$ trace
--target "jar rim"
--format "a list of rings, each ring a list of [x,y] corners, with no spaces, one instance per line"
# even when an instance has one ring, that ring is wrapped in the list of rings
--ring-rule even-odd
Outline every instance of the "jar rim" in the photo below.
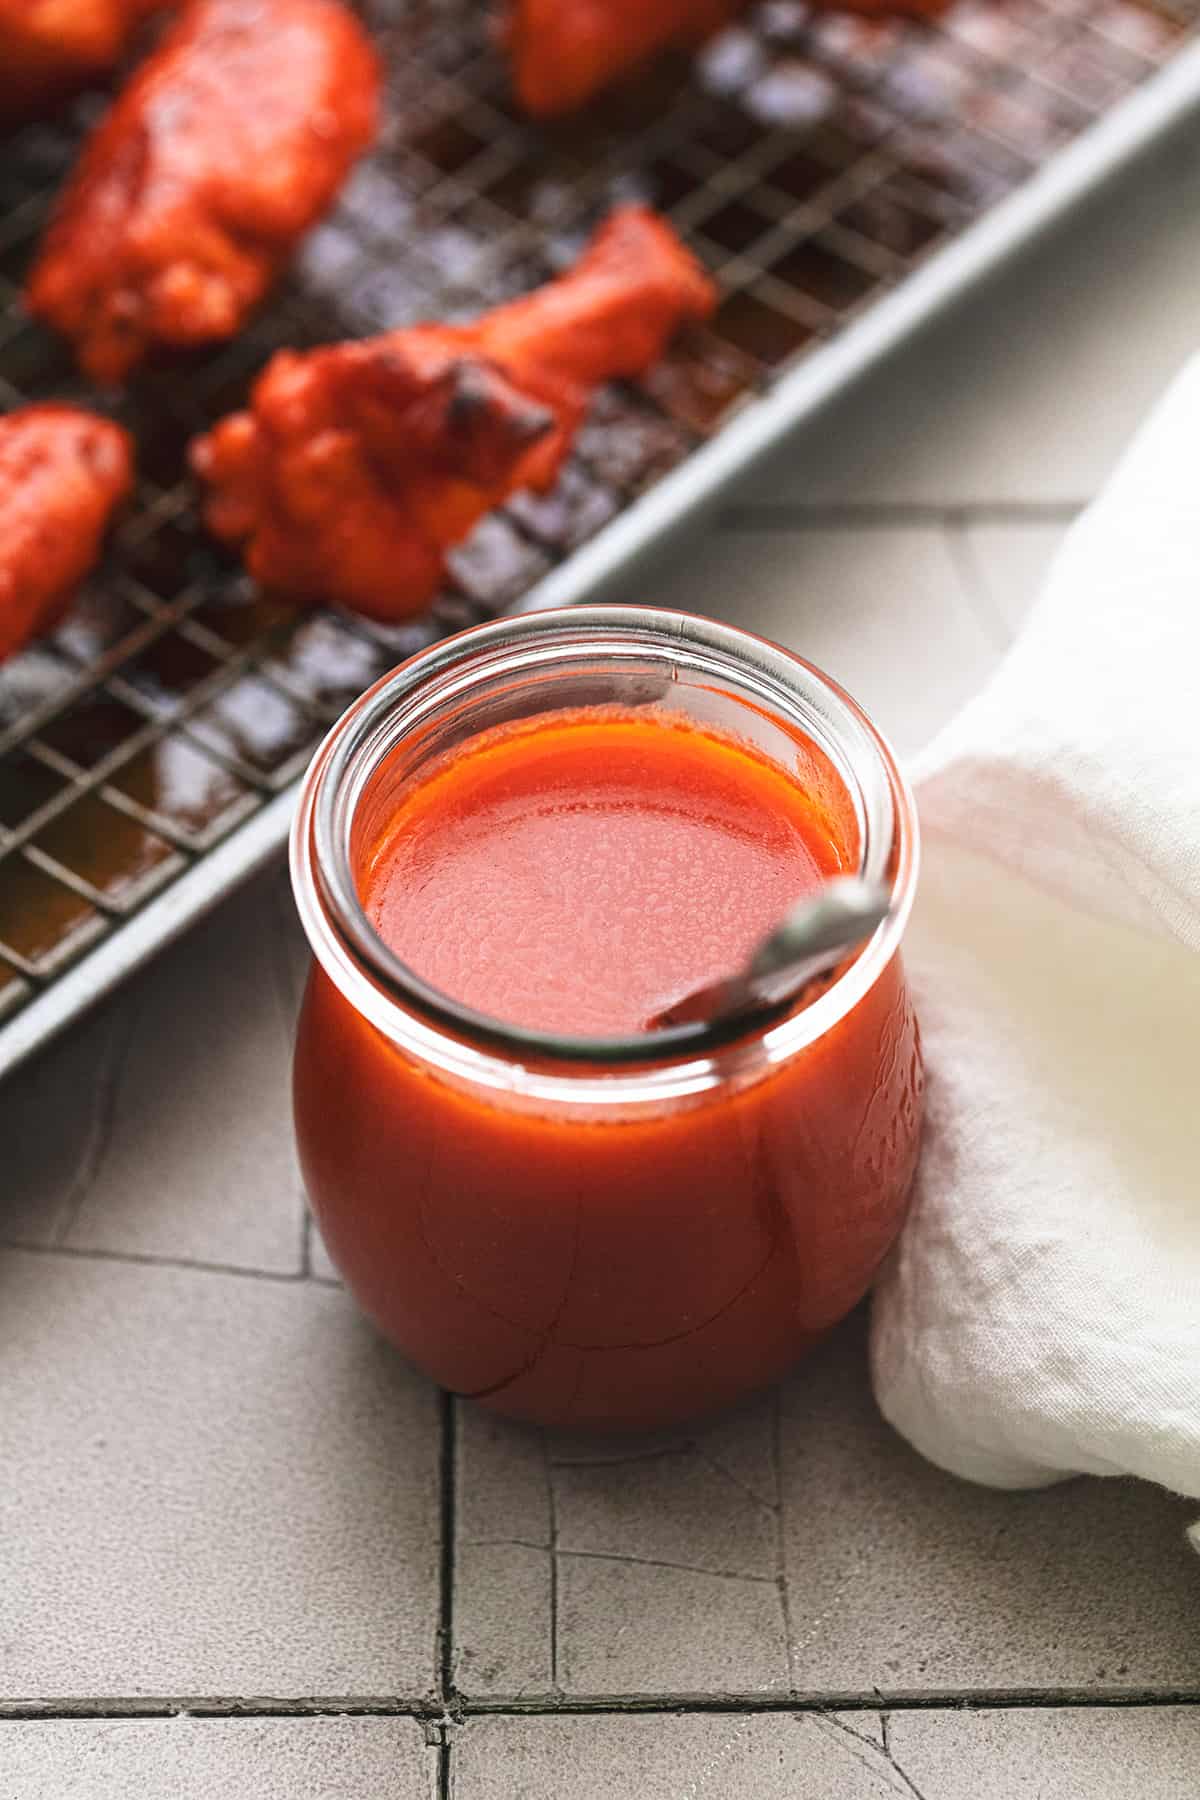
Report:
[[[466,1053],[474,1077],[485,1060],[497,1085],[509,1085],[495,1066],[540,1066],[552,1082],[592,1077],[694,1075],[749,1049],[779,1061],[826,1033],[870,988],[897,948],[911,909],[920,855],[915,805],[890,746],[858,704],[829,676],[793,653],[739,628],[695,615],[643,606],[593,605],[509,615],[440,640],[379,679],[336,722],[316,752],[302,781],[290,844],[292,884],[312,953],[351,1004],[390,1036],[427,1058],[440,1047],[453,1065]],[[355,879],[350,838],[355,813],[372,775],[404,735],[405,708],[463,692],[513,654],[576,656],[587,651],[612,653],[618,645],[686,651],[734,670],[765,693],[819,701],[833,745],[865,791],[865,807],[854,793],[863,843],[860,873],[892,882],[893,910],[859,954],[817,999],[795,1012],[784,1005],[749,1021],[698,1022],[624,1036],[574,1036],[521,1026],[470,1007],[431,985],[389,948],[366,914]]]

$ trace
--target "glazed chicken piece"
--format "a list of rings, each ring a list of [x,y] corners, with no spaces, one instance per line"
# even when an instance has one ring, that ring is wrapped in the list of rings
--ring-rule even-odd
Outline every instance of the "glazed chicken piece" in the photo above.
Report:
[[[548,116],[573,111],[606,87],[669,47],[693,47],[720,29],[746,8],[750,0],[514,0],[501,31],[512,59],[514,85],[521,104],[533,115]]]
[[[193,346],[230,338],[245,321],[304,234],[330,207],[352,164],[375,134],[380,76],[375,54],[356,19],[339,0],[193,0],[182,18],[141,68],[91,138],[61,201],[26,293],[31,310],[75,341],[81,366],[98,381],[117,382],[154,345]]]
[[[0,0],[0,121],[8,123],[30,117],[96,77],[103,75],[117,62],[139,21],[171,0]]]
[[[514,85],[521,104],[533,115],[548,116],[574,111],[606,87],[668,48],[693,48],[747,10],[752,0],[510,0],[510,9],[500,29],[512,57]],[[936,17],[945,10],[952,0],[818,0],[818,10],[840,10],[873,17]]]
[[[67,405],[32,406],[0,418],[0,662],[58,623],[79,583],[96,561],[109,520],[133,487],[133,453],[129,435],[111,422]]]
[[[546,489],[553,483],[593,389],[609,378],[634,376],[652,366],[681,322],[707,317],[717,298],[709,279],[667,225],[646,209],[630,206],[610,216],[572,270],[539,290],[463,326],[420,325],[369,340],[274,357],[252,392],[249,410],[230,416],[193,445],[192,465],[211,490],[205,518],[217,537],[244,546],[247,568],[263,585],[303,602],[335,601],[381,620],[396,620],[419,610],[439,588],[448,551],[488,512],[519,488]]]

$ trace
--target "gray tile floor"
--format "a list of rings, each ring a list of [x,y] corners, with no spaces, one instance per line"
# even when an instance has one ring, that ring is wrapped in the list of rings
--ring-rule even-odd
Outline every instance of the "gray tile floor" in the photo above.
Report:
[[[861,1318],[852,1320],[778,1391],[702,1432],[603,1445],[520,1430],[444,1401],[372,1335],[342,1292],[306,1222],[287,1117],[287,1052],[303,955],[275,872],[229,903],[0,1096],[0,1800],[355,1800],[534,1799],[873,1800],[875,1796],[1193,1799],[1200,1793],[1200,1562],[1184,1546],[1188,1506],[1136,1483],[1083,1481],[1033,1495],[983,1493],[923,1465],[877,1418],[866,1385]],[[909,753],[984,679],[1010,638],[1069,519],[1093,494],[1137,418],[1200,337],[1200,146],[1173,154],[826,417],[736,498],[703,544],[680,552],[638,594],[709,609],[793,643],[846,680]]]

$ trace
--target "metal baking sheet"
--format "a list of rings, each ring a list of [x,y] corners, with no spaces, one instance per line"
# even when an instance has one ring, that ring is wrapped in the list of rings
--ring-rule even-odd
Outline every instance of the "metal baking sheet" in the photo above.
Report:
[[[691,61],[669,60],[577,118],[540,128],[518,116],[479,0],[369,0],[361,8],[389,64],[388,120],[378,149],[355,175],[336,214],[308,240],[287,283],[243,338],[216,354],[146,372],[110,410],[138,433],[142,479],[107,557],[59,633],[0,668],[0,1073],[16,1064],[283,846],[298,776],[325,727],[370,680],[423,643],[502,610],[574,603],[606,592],[780,438],[1152,144],[1200,113],[1200,45],[1192,40],[1196,0],[1170,12],[1125,0],[963,0],[936,26],[873,24],[771,0]],[[294,612],[258,593],[202,532],[183,460],[189,436],[235,404],[272,350],[471,312],[526,289],[567,263],[611,203],[642,197],[669,214],[718,279],[723,299],[714,324],[683,339],[647,380],[601,394],[554,495],[514,500],[455,555],[452,580],[425,617],[390,632],[334,612]],[[95,401],[59,344],[22,314],[18,288],[54,194],[103,98],[87,96],[67,119],[28,127],[0,151],[0,408],[53,396]]]

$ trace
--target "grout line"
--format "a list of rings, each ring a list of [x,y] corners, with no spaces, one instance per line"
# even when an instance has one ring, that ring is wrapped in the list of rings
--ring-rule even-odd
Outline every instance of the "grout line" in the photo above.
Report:
[[[129,1698],[0,1701],[0,1733],[6,1724],[38,1722],[50,1723],[130,1720],[151,1722],[187,1718],[207,1719],[270,1718],[295,1719],[349,1717],[407,1717],[435,1723],[443,1717],[442,1707],[431,1702],[384,1697],[244,1698],[178,1696]]]
[[[454,1650],[454,1596],[457,1519],[456,1490],[457,1431],[456,1396],[447,1390],[441,1390],[439,1398],[441,1441],[440,1470],[440,1524],[441,1538],[437,1667],[439,1692],[443,1704],[448,1706],[453,1696]]]
[[[452,1788],[452,1774],[451,1765],[452,1749],[448,1724],[443,1724],[440,1730],[438,1745],[437,1792],[438,1800],[451,1800]]]
[[[164,1696],[0,1701],[0,1726],[18,1722],[100,1721],[121,1719],[162,1720],[180,1717],[225,1718],[407,1717],[442,1725],[472,1718],[637,1715],[739,1715],[850,1712],[879,1713],[882,1705],[889,1712],[1044,1710],[1112,1711],[1139,1708],[1163,1709],[1200,1706],[1200,1689],[1169,1691],[1137,1690],[1090,1693],[1064,1689],[895,1690],[862,1691],[794,1694],[670,1694],[471,1698],[456,1696],[450,1704],[382,1696],[343,1696],[287,1698]]]
[[[558,1522],[554,1467],[550,1458],[547,1434],[543,1431],[541,1435],[543,1460],[547,1487],[549,1540],[549,1636],[551,1686],[556,1694],[560,1692],[559,1675],[559,1575]]]
[[[440,1473],[440,1516],[441,1548],[439,1578],[439,1606],[437,1676],[442,1709],[438,1751],[438,1800],[450,1800],[452,1788],[452,1741],[447,1711],[452,1703],[454,1670],[454,1601],[457,1513],[457,1407],[455,1394],[443,1389],[439,1395],[441,1442]]]
[[[180,1270],[286,1284],[299,1285],[304,1280],[299,1271],[276,1271],[211,1261],[171,1257],[152,1253],[112,1250],[63,1244],[42,1244],[0,1239],[0,1252],[19,1252],[51,1259],[60,1257],[78,1261],[94,1261],[120,1265]],[[313,1285],[331,1287],[338,1285],[315,1277]]]
[[[775,1694],[586,1696],[537,1699],[511,1698],[461,1700],[456,1709],[463,1717],[504,1716],[536,1716],[644,1713],[723,1714],[795,1714],[832,1712],[879,1712],[880,1689],[868,1692]],[[1077,1690],[1029,1689],[983,1689],[935,1691],[898,1690],[884,1695],[888,1712],[946,1710],[1113,1710],[1140,1707],[1200,1706],[1200,1689],[1165,1692],[1134,1690],[1089,1694]]]
[[[448,1706],[453,1694],[454,1643],[453,1636],[453,1611],[455,1570],[456,1504],[456,1397],[450,1392],[442,1389],[439,1399],[441,1442],[440,1471],[440,1520],[439,1621],[437,1633],[437,1676],[442,1703]]]
[[[796,1646],[792,1619],[790,1585],[788,1580],[784,1514],[784,1496],[782,1446],[782,1408],[781,1393],[778,1386],[774,1392],[771,1420],[771,1451],[776,1481],[774,1526],[776,1563],[776,1580],[784,1634],[786,1670],[789,1689],[795,1691]]]
[[[598,1695],[459,1699],[455,1712],[462,1717],[639,1714],[796,1714],[838,1712],[880,1712],[880,1689],[868,1691],[709,1695],[688,1694]],[[1200,1689],[1170,1691],[1132,1690],[1094,1694],[1068,1689],[970,1689],[966,1690],[910,1690],[882,1691],[888,1712],[984,1710],[1117,1710],[1135,1707],[1200,1707]]]
[[[312,1250],[312,1218],[306,1196],[301,1190],[302,1219],[301,1224],[300,1267],[301,1278],[307,1281],[314,1278]]]
[[[672,1570],[722,1579],[772,1587],[778,1591],[778,1576],[712,1568],[699,1564],[687,1564],[657,1557],[653,1558],[641,1557],[627,1553],[597,1550],[570,1549],[557,1552],[561,1557],[572,1561],[593,1560],[620,1564],[630,1566]]]

